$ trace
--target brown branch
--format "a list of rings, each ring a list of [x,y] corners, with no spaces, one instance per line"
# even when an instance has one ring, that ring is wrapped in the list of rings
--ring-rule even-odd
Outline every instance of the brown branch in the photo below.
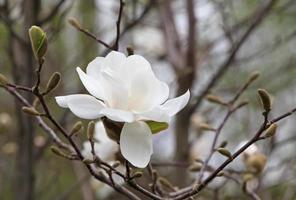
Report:
[[[218,167],[212,174],[207,177],[204,181],[197,185],[191,186],[187,188],[182,189],[178,192],[174,194],[174,196],[178,196],[174,199],[177,200],[185,199],[194,195],[198,193],[203,189],[229,164],[242,153],[251,145],[256,142],[264,138],[265,137],[261,137],[262,133],[268,128],[270,124],[275,123],[288,117],[296,112],[296,108],[292,109],[292,110],[269,121],[268,121],[267,117],[268,113],[263,113],[264,115],[264,121],[253,137],[244,145],[233,154],[232,153],[232,158],[229,158]]]
[[[183,67],[184,63],[183,54],[181,47],[180,37],[174,20],[174,15],[171,4],[172,4],[172,1],[168,0],[164,0],[159,3],[159,12],[162,24],[164,35],[166,48],[167,50],[168,58],[170,62],[175,70],[178,68]]]
[[[38,24],[41,25],[42,25],[52,20],[52,18],[54,18],[57,14],[60,9],[65,2],[67,0],[60,0],[52,9],[50,13],[45,17],[43,19],[39,20]]]
[[[235,59],[236,55],[243,45],[256,29],[268,15],[272,8],[278,0],[270,0],[261,10],[254,19],[253,21],[247,30],[239,40],[232,48],[231,52],[227,59],[225,61],[219,68],[218,66],[218,70],[204,88],[201,92],[199,96],[196,97],[195,102],[191,105],[192,107],[191,113],[192,111],[192,113],[196,111],[199,107],[204,97],[205,97],[212,87],[214,87],[220,79],[225,73],[231,65]]]
[[[35,120],[36,119],[39,126],[52,138],[54,142],[58,147],[72,151],[72,147],[62,142],[61,140],[56,134],[44,121],[40,116],[35,116]],[[4,89],[14,96],[17,99],[25,106],[31,107],[31,106],[27,100],[19,93],[13,88],[8,87],[4,87]]]
[[[87,36],[99,43],[104,46],[109,50],[110,50],[114,49],[109,45],[97,37],[92,33],[88,30],[83,28],[84,27],[78,26],[74,26],[76,29],[83,33]]]
[[[117,51],[119,47],[119,44],[120,34],[121,36],[120,32],[121,22],[122,18],[123,10],[125,4],[123,0],[120,0],[120,5],[119,9],[118,16],[116,24],[116,37],[115,42],[112,48],[112,49]]]

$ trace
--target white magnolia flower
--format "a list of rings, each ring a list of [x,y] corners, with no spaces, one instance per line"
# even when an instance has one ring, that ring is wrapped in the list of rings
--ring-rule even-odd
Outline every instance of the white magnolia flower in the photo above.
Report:
[[[170,118],[186,106],[188,102],[190,95],[189,91],[179,97],[173,99],[167,100],[169,95],[169,89],[166,83],[159,81],[155,76],[148,61],[143,57],[138,55],[126,56],[119,52],[112,51],[105,57],[98,57],[88,64],[85,74],[79,67],[77,70],[79,76],[84,86],[91,95],[82,94],[78,94],[56,97],[56,100],[60,107],[68,108],[78,117],[86,119],[95,119],[105,116],[111,120],[118,122],[125,122],[120,135],[120,149],[123,156],[134,166],[142,168],[146,167],[153,152],[152,145],[152,133],[149,127],[144,120],[149,120],[159,122],[169,122]]]

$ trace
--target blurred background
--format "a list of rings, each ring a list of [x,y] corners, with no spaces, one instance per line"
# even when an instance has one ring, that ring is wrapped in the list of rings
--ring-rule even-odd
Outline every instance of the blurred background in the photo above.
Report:
[[[253,71],[260,71],[261,75],[243,95],[242,99],[247,99],[249,104],[234,114],[223,129],[218,143],[227,140],[229,150],[234,151],[242,142],[250,139],[262,122],[261,108],[256,92],[258,88],[266,88],[273,95],[273,109],[271,116],[277,116],[296,106],[296,0],[126,0],[123,13],[119,50],[126,53],[126,47],[132,47],[136,54],[142,55],[149,60],[157,77],[170,85],[170,98],[179,95],[190,89],[192,96],[190,105],[176,116],[169,129],[154,136],[154,151],[152,162],[162,176],[180,186],[188,185],[199,173],[187,171],[188,163],[197,158],[204,159],[209,153],[214,134],[200,129],[200,123],[207,123],[217,128],[226,112],[225,108],[205,100],[205,95],[211,93],[227,100],[231,99]],[[34,71],[37,65],[32,56],[31,48],[28,44],[28,28],[32,25],[39,25],[46,31],[49,41],[48,50],[42,74],[43,87],[53,72],[57,71],[62,74],[62,80],[57,90],[46,98],[55,116],[66,128],[70,128],[78,119],[69,112],[59,108],[54,101],[53,96],[85,92],[74,68],[78,66],[84,68],[94,57],[106,55],[107,49],[71,26],[67,21],[69,17],[75,17],[83,27],[108,44],[112,44],[116,36],[116,23],[120,0],[0,0],[0,72],[15,83],[26,86],[32,86],[34,82]],[[20,112],[21,105],[11,96],[1,88],[0,93],[0,199],[44,200],[83,199],[89,200],[100,199],[125,199],[92,180],[82,164],[57,157],[49,149],[53,141],[37,126],[34,119]],[[274,138],[258,143],[256,148],[267,157],[264,171],[257,178],[259,186],[256,193],[264,199],[282,199],[291,200],[296,198],[296,132],[295,115],[279,123],[279,131]],[[222,177],[215,179],[199,197],[203,199],[249,199],[242,189],[244,182],[239,172],[235,181]],[[244,169],[243,159],[239,158],[228,167],[238,171]],[[216,168],[226,158],[215,154],[209,164]],[[85,136],[81,136],[78,142],[83,143]],[[28,100],[33,101],[33,98],[27,95]]]

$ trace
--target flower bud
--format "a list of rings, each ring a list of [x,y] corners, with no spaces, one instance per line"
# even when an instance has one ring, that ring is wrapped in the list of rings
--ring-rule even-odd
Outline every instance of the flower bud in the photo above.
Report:
[[[119,167],[121,163],[119,162],[121,161],[115,161],[112,165],[113,168],[115,168]]]
[[[84,158],[82,162],[88,165],[94,163],[94,160],[86,158],[85,159]]]
[[[198,163],[202,163],[201,164],[205,162],[203,160],[199,158],[195,158],[194,161]]]
[[[222,147],[218,148],[217,150],[220,154],[229,158],[229,159],[233,159],[232,156],[231,152],[225,148],[220,148]]]
[[[65,154],[65,153],[60,150],[62,149],[59,149],[59,148],[55,146],[51,146],[50,148],[53,153],[61,157],[66,158],[67,158],[68,160],[69,156]]]
[[[127,51],[129,56],[132,55],[134,55],[134,49],[133,48],[129,46],[129,47],[126,48]]]
[[[222,105],[226,105],[228,104],[224,102],[220,97],[213,95],[210,94],[206,96],[206,98],[209,102],[218,104]]]
[[[139,178],[143,176],[143,173],[141,172],[136,172],[132,175],[132,179],[137,178]]]
[[[243,181],[246,182],[255,178],[254,175],[255,174],[249,173],[244,173],[242,176]]]
[[[70,133],[71,136],[79,132],[83,129],[83,125],[81,121],[79,121],[74,124]]]
[[[266,138],[274,136],[276,132],[277,128],[277,124],[275,123],[274,123],[270,125],[265,132],[264,138],[265,136]]]
[[[47,94],[48,93],[55,89],[58,85],[61,79],[61,74],[57,72],[53,73],[49,80],[47,84],[45,93]]]
[[[162,177],[159,177],[158,179],[159,183],[168,188],[172,189],[176,189],[170,181]]]
[[[222,171],[220,171],[217,175],[217,177],[221,177],[224,176],[225,173]]]
[[[40,102],[39,98],[35,98],[33,102],[33,106],[35,109],[39,107],[37,106],[39,106],[41,102]]]
[[[197,172],[201,170],[203,165],[200,163],[194,163],[189,166],[189,170],[192,172]]]
[[[240,108],[248,104],[250,102],[247,100],[242,100],[244,101],[239,102],[236,107],[236,108]]]
[[[87,137],[89,141],[93,141],[94,133],[95,126],[95,122],[93,121],[92,121],[88,123],[87,133]]]
[[[41,61],[47,50],[47,38],[46,34],[40,27],[36,26],[32,26],[29,30],[29,35],[31,43],[32,49],[36,59],[39,61]]]
[[[22,106],[22,111],[26,113],[26,114],[38,116],[42,114],[40,113],[36,110],[36,109],[32,107],[28,107],[24,106],[23,108]]]
[[[4,75],[0,73],[0,86],[4,86],[4,85],[8,84],[8,80],[7,79]]]
[[[248,85],[254,81],[260,76],[260,72],[259,71],[255,71],[251,73],[247,81],[247,83]]]
[[[224,140],[224,142],[223,140],[219,146],[221,148],[225,148],[227,146],[228,142]]]
[[[261,153],[258,153],[251,155],[247,158],[245,162],[247,169],[256,174],[258,174],[262,172],[266,164],[267,159],[265,155]]]
[[[69,23],[74,27],[78,29],[81,29],[81,26],[79,22],[76,18],[70,17],[68,20]]]
[[[269,112],[271,109],[271,99],[269,93],[264,89],[258,89],[258,93],[263,107],[266,112]]]
[[[202,130],[207,131],[215,131],[217,130],[208,124],[206,123],[201,123],[197,126]]]

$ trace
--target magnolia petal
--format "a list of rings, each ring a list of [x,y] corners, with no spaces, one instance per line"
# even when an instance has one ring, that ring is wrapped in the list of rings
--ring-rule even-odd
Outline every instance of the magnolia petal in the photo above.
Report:
[[[130,109],[136,112],[142,112],[150,110],[156,106],[157,106],[164,102],[168,97],[169,93],[169,89],[166,83],[162,82],[157,79],[153,73],[153,72],[142,71],[138,73],[137,73],[131,81],[130,89],[129,94],[130,94],[129,101],[129,109]]]
[[[94,79],[93,77],[86,74],[78,67],[76,69],[78,73],[80,79],[87,91],[92,95],[102,100],[105,100],[105,97],[104,90],[101,85],[100,86],[99,80]]]
[[[119,122],[133,122],[134,120],[134,114],[128,111],[121,110],[117,109],[108,108],[104,108],[101,112],[101,114],[114,121]]]
[[[158,105],[162,104],[162,103],[168,99],[169,95],[169,89],[168,85],[164,82],[157,80],[157,89],[155,89],[155,104]]]
[[[96,57],[94,60],[89,63],[86,69],[86,74],[90,76],[91,76],[96,79],[100,79],[100,77],[101,71],[104,65],[104,59],[106,58],[102,57]]]
[[[158,107],[155,108],[149,111],[136,114],[136,120],[149,120],[159,122],[164,122],[168,123],[170,120],[170,116],[163,110]]]
[[[104,62],[104,66],[105,70],[109,71],[109,70],[113,71],[117,71],[119,70],[122,63],[126,60],[126,56],[123,53],[115,51],[112,51],[105,57]]]
[[[61,106],[65,106],[66,104],[68,108],[77,116],[84,119],[94,119],[98,118],[102,116],[101,111],[105,106],[102,102],[90,95],[80,94],[74,94],[76,95],[71,95],[59,97],[56,97],[57,103]]]
[[[151,67],[150,63],[143,57],[138,55],[132,55],[128,57],[127,57],[125,61],[122,64],[120,69],[120,73],[122,81],[126,83],[128,86],[131,82],[131,81],[137,74],[139,72],[153,73]]]
[[[55,99],[58,105],[63,108],[68,108],[68,106],[66,96],[59,96],[55,97]]]
[[[99,121],[95,124],[95,133],[94,138],[100,143],[114,142],[107,136],[106,130],[102,121],[101,120]]]
[[[184,108],[188,102],[190,97],[190,94],[189,89],[186,93],[176,98],[171,99],[167,101],[162,105],[159,107],[163,110],[170,116],[172,116],[174,115]]]
[[[124,84],[119,81],[113,77],[108,73],[104,72],[102,72],[102,80],[101,82],[105,90],[105,98],[108,103],[108,106],[112,108],[126,110],[128,105],[128,91]]]
[[[145,168],[148,164],[150,160],[150,158],[153,152],[152,141],[152,134],[150,129],[148,125],[144,122],[140,121],[135,121],[137,122],[129,123],[125,123],[122,130],[120,137],[120,149],[122,154],[124,158],[130,162],[133,165],[140,168]]]

